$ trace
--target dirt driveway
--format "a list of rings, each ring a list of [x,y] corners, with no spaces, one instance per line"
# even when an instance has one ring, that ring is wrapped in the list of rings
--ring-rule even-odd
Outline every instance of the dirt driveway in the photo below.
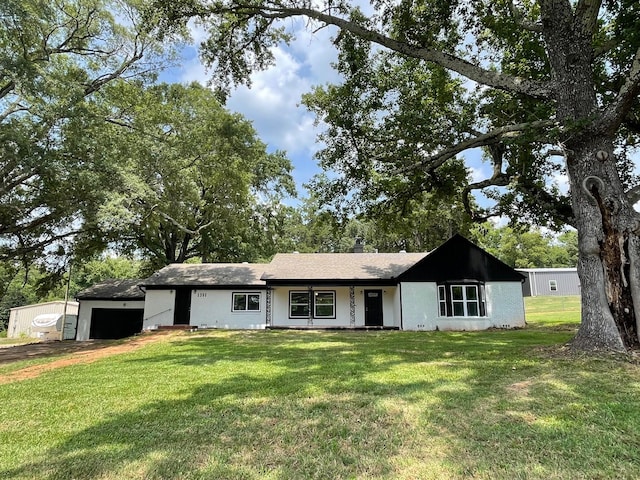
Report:
[[[0,348],[0,366],[23,360],[37,359],[63,356],[50,362],[26,367],[0,376],[0,384],[8,383],[36,377],[44,372],[71,365],[90,363],[98,359],[135,350],[149,343],[165,340],[178,334],[173,332],[145,334],[118,343],[108,340],[96,340],[80,342],[76,341],[57,341],[11,346]]]

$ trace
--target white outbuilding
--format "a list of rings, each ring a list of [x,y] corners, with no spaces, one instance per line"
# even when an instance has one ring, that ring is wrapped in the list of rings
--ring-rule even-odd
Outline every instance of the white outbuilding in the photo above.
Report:
[[[53,301],[11,308],[7,334],[9,338],[29,337],[44,340],[63,340],[75,338],[78,311],[79,303],[72,301]]]

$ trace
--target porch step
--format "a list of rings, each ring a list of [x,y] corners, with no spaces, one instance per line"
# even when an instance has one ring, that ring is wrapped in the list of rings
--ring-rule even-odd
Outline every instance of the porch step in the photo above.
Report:
[[[326,326],[280,326],[268,325],[265,329],[276,330],[354,330],[362,331],[373,330],[399,330],[399,327],[395,326]]]
[[[169,331],[174,330],[185,331],[183,330],[193,331],[198,329],[198,326],[195,326],[180,324],[178,325],[160,325],[154,330],[159,331]]]

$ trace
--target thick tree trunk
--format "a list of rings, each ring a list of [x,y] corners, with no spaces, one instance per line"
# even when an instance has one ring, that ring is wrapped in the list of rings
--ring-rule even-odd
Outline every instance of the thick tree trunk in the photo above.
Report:
[[[570,183],[572,204],[579,237],[579,257],[578,270],[581,282],[582,300],[582,322],[578,333],[572,342],[573,347],[587,350],[602,349],[622,351],[639,347],[636,312],[640,312],[639,251],[638,225],[634,211],[625,194],[616,165],[611,129],[598,123],[602,116],[596,97],[592,64],[593,58],[592,39],[595,17],[587,12],[575,12],[571,1],[563,0],[541,0],[542,25],[554,79],[556,84],[555,95],[557,119],[564,130],[566,138],[563,144]]]
[[[627,200],[617,172],[611,141],[606,138],[592,137],[582,139],[567,155],[567,163],[571,186],[572,200],[579,238],[580,251],[578,269],[581,282],[582,298],[582,321],[579,331],[571,344],[576,348],[591,350],[596,349],[619,350],[638,348],[638,330],[635,314],[640,297],[637,293],[639,287],[638,276],[638,238],[633,210]]]

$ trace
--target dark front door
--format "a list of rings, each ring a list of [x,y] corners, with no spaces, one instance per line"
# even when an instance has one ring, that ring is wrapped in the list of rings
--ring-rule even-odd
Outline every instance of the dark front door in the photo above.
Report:
[[[176,290],[174,314],[174,325],[189,325],[190,321],[191,293],[191,288],[177,288]]]
[[[365,326],[383,326],[382,294],[382,290],[365,290]]]

